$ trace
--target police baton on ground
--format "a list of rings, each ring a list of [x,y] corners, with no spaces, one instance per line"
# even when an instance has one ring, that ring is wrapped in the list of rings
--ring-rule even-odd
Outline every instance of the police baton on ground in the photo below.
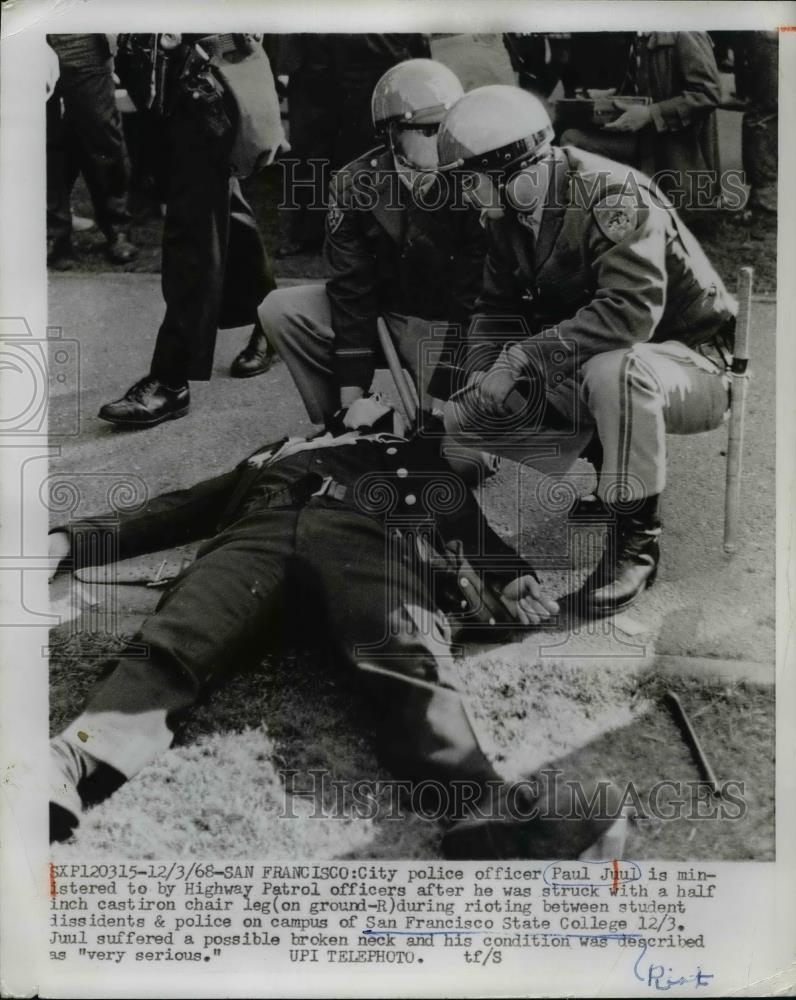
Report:
[[[664,693],[663,699],[665,704],[671,713],[692,753],[697,763],[703,778],[709,785],[714,796],[721,796],[721,788],[712,767],[707,758],[690,721],[678,697],[672,691],[668,690]]]

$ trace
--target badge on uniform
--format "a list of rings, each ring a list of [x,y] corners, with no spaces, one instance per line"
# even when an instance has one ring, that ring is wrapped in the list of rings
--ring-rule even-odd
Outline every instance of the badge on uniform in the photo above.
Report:
[[[326,219],[328,232],[331,234],[335,233],[343,221],[343,211],[333,200],[328,206]]]
[[[594,217],[600,230],[606,238],[618,244],[637,228],[641,221],[641,214],[639,210],[638,199],[635,194],[616,192],[601,199],[593,208]]]

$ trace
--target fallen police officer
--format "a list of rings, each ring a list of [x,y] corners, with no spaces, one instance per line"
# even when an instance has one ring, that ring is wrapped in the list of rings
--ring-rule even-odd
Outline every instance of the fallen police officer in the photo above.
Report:
[[[153,500],[140,512],[122,515],[116,527],[116,559],[206,538],[193,564],[175,580],[132,641],[145,647],[145,657],[121,659],[93,694],[83,713],[52,741],[51,839],[64,840],[72,834],[85,804],[107,796],[170,746],[176,723],[202,695],[263,654],[282,610],[285,591],[295,584],[317,596],[326,630],[373,699],[377,757],[401,783],[435,782],[470,802],[449,824],[442,842],[447,857],[576,857],[618,829],[619,795],[609,782],[602,783],[600,810],[585,805],[595,788],[527,780],[511,784],[501,778],[480,747],[461,694],[445,680],[452,654],[448,613],[454,609],[467,619],[535,625],[557,613],[557,603],[544,596],[532,568],[492,531],[473,496],[439,454],[439,437],[420,432],[407,440],[400,416],[374,397],[365,397],[338,413],[326,432],[311,439],[286,439],[264,447],[229,473]],[[52,533],[51,554],[72,570],[102,560],[87,554],[111,550],[97,536],[109,529],[102,517],[75,522]]]

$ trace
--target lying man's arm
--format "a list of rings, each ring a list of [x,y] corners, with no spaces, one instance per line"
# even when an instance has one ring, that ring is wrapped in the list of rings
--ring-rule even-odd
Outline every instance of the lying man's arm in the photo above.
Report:
[[[476,499],[468,492],[464,503],[454,514],[437,519],[440,533],[450,551],[457,548],[481,573],[486,584],[496,593],[512,619],[526,625],[534,625],[546,620],[559,611],[559,605],[543,592],[539,579],[532,565],[493,530]]]
[[[181,545],[209,536],[214,533],[241,474],[240,467],[229,473],[201,482],[187,489],[166,493],[152,499],[139,511],[132,513],[118,513],[116,521],[110,521],[106,515],[76,520],[52,530],[50,534],[49,556],[59,561],[50,572],[52,576],[73,553],[80,562],[69,566],[72,570],[107,562],[113,557],[120,560],[141,554]],[[104,545],[81,545],[77,550],[72,543],[77,533],[105,532],[114,531],[116,544],[111,547]]]

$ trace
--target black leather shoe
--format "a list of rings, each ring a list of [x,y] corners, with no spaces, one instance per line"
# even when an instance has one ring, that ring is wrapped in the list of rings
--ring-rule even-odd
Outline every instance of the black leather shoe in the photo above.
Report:
[[[655,581],[660,557],[659,544],[660,527],[629,518],[619,518],[613,535],[608,537],[606,549],[600,562],[577,594],[573,595],[573,605],[584,617],[602,617],[631,606]]]
[[[50,842],[67,840],[78,827],[84,804],[78,791],[78,784],[84,779],[87,769],[83,756],[79,754],[63,739],[56,737],[50,744]]]
[[[309,240],[290,240],[280,245],[275,252],[276,259],[284,259],[296,256],[305,255],[312,255],[320,253],[323,247],[323,239],[313,239]]]
[[[52,738],[50,745],[50,842],[68,840],[77,829],[85,806],[101,802],[119,788],[126,779],[119,771],[78,748],[62,737]]]
[[[121,427],[138,428],[152,427],[164,421],[182,417],[188,412],[190,401],[189,389],[187,383],[177,387],[167,386],[158,379],[150,375],[136,382],[122,398],[102,406],[98,414],[99,418]]]
[[[77,262],[73,246],[68,236],[51,239],[48,239],[47,254],[47,266],[57,270],[70,270]]]
[[[231,366],[230,372],[233,377],[240,378],[247,378],[263,374],[271,368],[277,359],[276,353],[269,344],[263,332],[256,325],[248,344],[238,355],[234,360]]]
[[[121,264],[125,264],[131,262],[137,258],[139,252],[137,247],[131,243],[124,234],[118,233],[108,239],[106,250],[106,256],[112,263]]]

